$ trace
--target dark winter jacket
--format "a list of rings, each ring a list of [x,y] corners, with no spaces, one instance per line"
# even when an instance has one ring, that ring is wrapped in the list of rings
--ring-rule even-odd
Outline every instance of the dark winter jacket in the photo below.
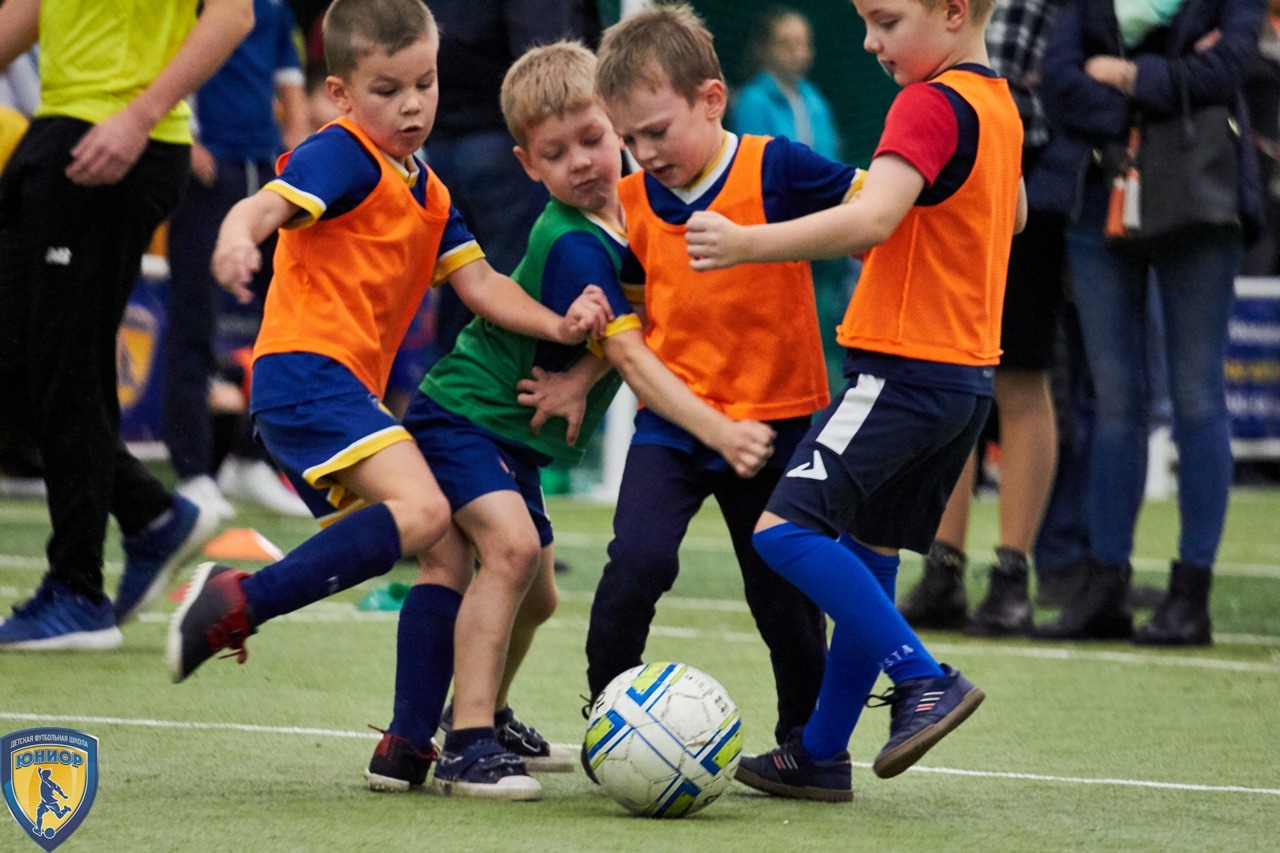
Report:
[[[1097,151],[1110,142],[1123,143],[1136,109],[1149,117],[1167,117],[1181,110],[1181,98],[1176,68],[1180,68],[1192,105],[1222,104],[1230,106],[1240,127],[1239,209],[1248,232],[1261,226],[1262,196],[1255,153],[1251,144],[1247,115],[1240,92],[1243,74],[1256,55],[1264,0],[1188,0],[1167,28],[1157,29],[1132,51],[1123,47],[1112,0],[1067,0],[1050,34],[1042,68],[1041,97],[1055,135],[1035,172],[1028,178],[1028,193],[1034,207],[1077,215],[1084,183]],[[1138,64],[1133,99],[1085,74],[1084,61],[1095,55],[1125,56]],[[1198,53],[1193,47],[1200,38],[1217,29],[1222,36],[1215,45]]]

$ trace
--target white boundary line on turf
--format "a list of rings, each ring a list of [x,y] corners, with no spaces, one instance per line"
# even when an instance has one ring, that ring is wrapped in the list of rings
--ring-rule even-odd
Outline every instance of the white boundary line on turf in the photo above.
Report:
[[[281,727],[234,723],[172,721],[98,716],[34,714],[0,711],[1,720],[110,725],[167,729],[229,731],[253,733],[312,736],[352,739],[371,739],[377,737],[377,733],[301,727]],[[924,767],[916,765],[910,771],[975,778],[1004,779],[1064,784],[1108,785],[1114,786],[1212,793],[1238,793],[1280,796],[1280,789],[1250,787],[1235,785],[1211,785],[1131,779],[1076,777],[997,771],[981,771],[940,767]],[[556,744],[573,753],[579,749],[579,744]],[[852,762],[858,768],[871,768],[870,762]]]

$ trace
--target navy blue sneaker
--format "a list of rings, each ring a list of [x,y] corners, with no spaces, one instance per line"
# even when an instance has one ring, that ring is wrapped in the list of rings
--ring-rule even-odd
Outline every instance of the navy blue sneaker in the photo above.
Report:
[[[439,757],[434,778],[434,786],[443,794],[456,796],[516,800],[536,800],[541,798],[542,786],[529,775],[521,759],[503,747],[495,739],[485,739],[472,744],[460,753],[445,752]]]
[[[799,738],[792,738],[786,743],[763,754],[742,756],[735,775],[736,780],[752,788],[782,797],[830,802],[850,802],[854,798],[851,782],[851,763],[848,751],[842,751],[830,759],[816,760],[809,755]]]
[[[115,623],[120,626],[132,619],[166,589],[176,570],[192,558],[214,534],[219,520],[216,510],[204,509],[176,492],[172,497],[174,507],[165,522],[158,527],[123,538],[124,570],[116,596]]]
[[[98,603],[75,592],[56,580],[47,578],[31,599],[13,607],[11,618],[0,622],[0,650],[108,650],[118,648],[124,639],[116,624],[111,602],[104,596]]]
[[[868,707],[891,705],[890,738],[873,763],[873,770],[879,778],[890,778],[903,772],[914,764],[945,736],[967,719],[984,700],[985,694],[950,666],[942,664],[943,676],[908,680],[895,685],[886,694],[871,697],[867,703]]]
[[[438,756],[434,748],[422,753],[407,738],[370,726],[383,734],[364,774],[370,791],[387,792],[402,792],[423,785],[432,762]]]
[[[563,747],[551,744],[534,728],[525,724],[516,717],[513,710],[509,707],[496,713],[494,718],[495,736],[499,744],[522,760],[529,772],[554,773],[573,772],[574,761],[570,753]],[[442,749],[446,739],[453,726],[453,707],[450,701],[444,709],[435,738],[436,747]]]
[[[219,651],[229,649],[242,665],[248,656],[244,645],[247,638],[257,631],[241,584],[247,573],[208,561],[199,567],[179,608],[171,619],[167,641],[166,660],[171,679],[176,683],[181,682],[200,665]]]

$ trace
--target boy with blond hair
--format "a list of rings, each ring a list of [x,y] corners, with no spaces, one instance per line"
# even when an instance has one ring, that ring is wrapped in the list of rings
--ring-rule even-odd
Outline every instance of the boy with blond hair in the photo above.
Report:
[[[509,633],[484,645],[473,638],[457,645],[453,702],[434,785],[447,794],[534,800],[541,787],[525,773],[557,762],[544,738],[515,719],[507,702],[509,687],[538,627],[555,610],[553,535],[540,487],[540,469],[553,461],[574,465],[584,453],[576,443],[579,430],[594,433],[623,378],[646,402],[717,450],[742,476],[752,476],[768,456],[772,431],[760,422],[732,420],[699,400],[645,345],[638,318],[631,311],[617,279],[626,240],[617,189],[622,147],[594,93],[595,57],[579,43],[561,42],[529,51],[509,69],[500,92],[503,112],[516,143],[514,154],[531,178],[546,185],[551,197],[529,236],[529,249],[513,276],[528,295],[554,311],[571,303],[593,284],[601,287],[616,317],[590,348],[604,359],[591,356],[586,345],[548,344],[476,318],[463,329],[453,350],[431,368],[403,421],[414,436],[454,513],[451,531],[426,555],[426,561],[457,575],[470,572],[476,550],[482,568],[464,598],[458,624],[470,607],[499,613]],[[396,762],[376,752],[367,775],[375,790],[405,790],[425,777],[429,743],[451,670],[425,663],[432,657],[402,629],[397,660],[395,729],[411,719],[415,736]],[[573,374],[561,387],[570,390],[594,384],[561,421],[537,414],[533,431],[516,385],[533,374],[557,376]],[[496,572],[513,578],[508,586],[482,589],[486,577]],[[435,685],[430,696],[417,689],[424,682]],[[405,604],[410,608],[420,587],[413,587]],[[556,403],[537,395],[526,402]]]
[[[589,690],[595,698],[616,675],[641,662],[656,603],[678,576],[678,550],[690,520],[707,497],[714,495],[727,524],[742,574],[746,600],[770,653],[778,695],[777,741],[786,742],[811,714],[821,681],[825,651],[825,620],[817,607],[764,563],[750,546],[751,530],[812,414],[829,400],[811,276],[807,263],[771,263],[740,273],[693,275],[684,259],[684,224],[692,213],[711,208],[745,224],[782,221],[841,203],[853,189],[857,170],[830,161],[787,139],[733,135],[722,128],[727,92],[710,33],[689,6],[661,6],[627,18],[607,31],[600,47],[597,85],[612,123],[644,171],[624,178],[619,186],[630,246],[621,277],[627,284],[643,284],[646,342],[662,362],[709,407],[727,416],[765,421],[775,432],[773,457],[755,477],[747,480],[724,464],[702,438],[651,407],[640,410],[623,475],[607,563],[593,600],[587,644]],[[583,755],[588,768],[596,757]]]
[[[750,786],[778,795],[811,798],[824,790],[824,768],[843,757],[859,712],[881,669],[892,680],[890,738],[872,765],[882,779],[904,772],[978,707],[984,694],[954,669],[936,662],[895,609],[893,595],[899,549],[927,550],[951,491],[989,411],[999,348],[1002,298],[1011,239],[1025,222],[1026,204],[1020,176],[1022,124],[1006,83],[990,70],[983,34],[992,0],[853,0],[868,29],[864,45],[903,89],[893,103],[861,193],[847,204],[785,223],[746,228],[712,212],[696,214],[689,222],[686,247],[694,270],[722,270],[736,264],[822,258],[866,251],[863,273],[837,336],[848,349],[846,391],[813,423],[755,529],[754,546],[771,566],[816,601],[835,623],[819,704],[799,740],[764,755],[743,758],[736,777]]]
[[[432,128],[437,100],[436,67],[438,36],[432,15],[419,0],[336,0],[323,19],[328,91],[342,115],[281,158],[278,178],[228,212],[212,260],[216,278],[227,288],[247,300],[247,284],[260,262],[258,243],[280,228],[274,275],[255,352],[251,408],[257,430],[324,528],[281,560],[251,575],[211,563],[201,566],[169,628],[168,665],[173,681],[180,681],[216,652],[230,647],[243,663],[245,640],[265,622],[388,571],[402,555],[424,553],[450,531],[449,505],[409,434],[381,403],[395,352],[427,288],[447,278],[479,314],[498,324],[557,343],[572,344],[604,329],[610,313],[600,290],[587,290],[560,316],[529,298],[515,282],[492,271],[450,201],[448,191],[415,155]],[[402,613],[400,625],[435,636],[436,646],[449,642],[462,594],[471,576],[424,563],[418,605]],[[457,620],[458,635],[478,643],[505,630],[484,611],[472,611]]]

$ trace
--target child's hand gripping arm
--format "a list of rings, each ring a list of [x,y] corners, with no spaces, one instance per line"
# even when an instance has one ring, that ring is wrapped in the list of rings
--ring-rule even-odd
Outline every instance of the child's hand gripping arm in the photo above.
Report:
[[[847,203],[788,221],[754,226],[740,226],[716,213],[702,211],[692,214],[687,225],[687,242],[692,268],[701,271],[730,267],[738,264],[834,258],[863,252],[885,241],[906,215],[925,186],[925,177],[904,159],[894,154],[885,154],[872,161],[863,186]]]
[[[550,372],[536,366],[532,367],[532,378],[521,379],[517,384],[518,401],[521,405],[533,407],[535,411],[530,421],[531,434],[537,437],[542,426],[552,417],[564,417],[566,421],[566,441],[571,446],[576,443],[585,412],[587,394],[597,381],[613,368],[606,359],[583,355],[568,371]]]
[[[618,370],[639,399],[661,417],[684,428],[705,445],[719,453],[740,477],[748,478],[757,474],[773,453],[774,430],[767,425],[756,421],[736,421],[717,411],[702,400],[648,348],[639,329],[630,329],[607,337],[602,342],[606,357]]]
[[[493,270],[486,260],[480,259],[467,264],[454,272],[448,279],[465,305],[476,314],[516,333],[564,344],[582,343],[587,337],[600,337],[613,317],[613,313],[602,290],[594,285],[587,286],[562,317],[532,298],[512,279]]]
[[[211,262],[212,273],[223,288],[234,295],[241,304],[246,304],[254,298],[248,285],[261,267],[262,260],[259,244],[302,210],[274,191],[263,189],[234,205],[225,218],[220,227]]]

